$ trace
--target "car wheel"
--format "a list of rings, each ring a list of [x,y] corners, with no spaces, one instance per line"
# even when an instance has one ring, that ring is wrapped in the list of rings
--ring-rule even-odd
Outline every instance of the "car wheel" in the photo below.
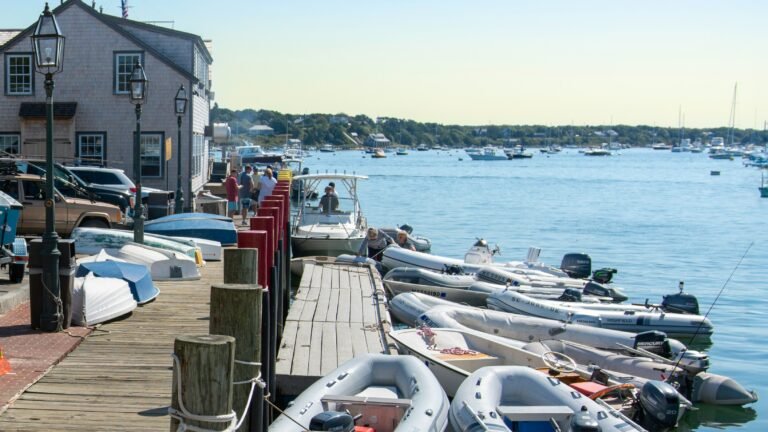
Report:
[[[83,221],[82,221],[79,227],[92,228],[102,228],[106,229],[110,227],[108,223],[100,219],[87,219]]]
[[[22,262],[21,264],[9,264],[9,278],[12,283],[19,283],[23,281],[24,277],[25,270],[25,266]]]

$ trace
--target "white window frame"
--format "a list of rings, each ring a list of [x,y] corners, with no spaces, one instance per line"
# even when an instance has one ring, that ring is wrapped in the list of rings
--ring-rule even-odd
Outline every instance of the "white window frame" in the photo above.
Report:
[[[192,164],[192,170],[191,177],[198,177],[202,175],[203,158],[204,148],[204,136],[200,134],[193,134],[192,157],[193,157]]]
[[[7,153],[14,154],[19,154],[21,150],[21,135],[18,133],[0,133],[0,151]],[[10,152],[7,150],[8,146],[15,146],[15,152]]]
[[[102,132],[84,132],[82,133],[77,133],[77,153],[80,164],[90,166],[103,166],[106,158],[106,133]],[[100,145],[100,151],[97,153],[90,151],[84,153],[83,149],[84,144],[93,148]],[[91,141],[86,143],[84,139]]]
[[[32,54],[22,53],[7,53],[5,56],[5,93],[10,96],[25,95],[34,95],[34,68]],[[13,77],[24,79],[27,83],[15,84],[15,86],[21,86],[23,87],[21,91],[14,91],[11,81]],[[19,66],[11,64],[17,59],[25,59],[27,64]],[[23,72],[16,71],[12,72],[12,67],[20,67],[28,69]]]
[[[141,174],[142,178],[163,178],[163,168],[165,163],[164,150],[164,134],[160,132],[142,132],[140,144],[141,166]],[[157,167],[157,174],[147,174],[144,168],[153,168]]]
[[[115,94],[128,94],[130,90],[128,82],[137,58],[143,66],[144,62],[144,57],[142,52],[114,52],[114,60],[113,85]]]

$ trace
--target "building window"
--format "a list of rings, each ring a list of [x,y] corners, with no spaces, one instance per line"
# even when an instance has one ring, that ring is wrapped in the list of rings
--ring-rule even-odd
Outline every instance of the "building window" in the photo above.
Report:
[[[7,154],[19,154],[20,150],[20,134],[16,133],[0,133],[0,152]]]
[[[158,178],[162,177],[162,169],[164,158],[164,148],[163,144],[164,138],[162,133],[141,133],[141,173],[142,177],[153,178]]]
[[[33,95],[33,75],[32,54],[5,54],[5,90],[7,95]]]
[[[128,94],[130,90],[129,79],[135,64],[138,62],[144,63],[143,58],[143,54],[139,52],[125,52],[121,53],[115,53],[114,66],[114,84],[115,94]]]
[[[103,166],[106,154],[106,133],[102,132],[95,133],[77,133],[77,144],[76,155],[81,165]]]
[[[203,135],[197,134],[193,134],[192,158],[193,156],[192,165],[192,177],[201,176],[202,174],[203,157],[204,147],[204,139]]]

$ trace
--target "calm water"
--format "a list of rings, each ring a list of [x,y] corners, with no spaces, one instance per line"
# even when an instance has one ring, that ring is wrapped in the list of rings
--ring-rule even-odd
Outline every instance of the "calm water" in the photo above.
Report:
[[[697,295],[704,314],[722,289],[726,286],[709,315],[716,328],[709,351],[712,361],[711,372],[728,376],[757,391],[762,398],[768,397],[768,345],[764,342],[767,331],[768,232],[765,228],[768,200],[759,197],[760,172],[737,161],[711,160],[705,155],[634,149],[610,157],[586,157],[572,149],[555,155],[536,154],[533,159],[505,161],[472,161],[463,151],[413,152],[406,156],[389,155],[388,159],[372,159],[357,151],[317,153],[304,161],[311,171],[339,170],[367,175],[371,178],[360,186],[361,205],[371,226],[392,226],[407,223],[414,227],[414,233],[432,239],[433,253],[460,258],[478,236],[501,246],[503,260],[523,260],[530,245],[542,248],[541,261],[558,265],[565,252],[588,252],[595,267],[617,267],[614,284],[623,287],[633,302],[660,301],[663,294],[675,293],[679,281],[685,281],[686,291]],[[746,408],[705,407],[684,419],[679,431],[743,430],[768,431],[768,405],[764,399]],[[709,175],[712,170],[720,170],[721,176]]]

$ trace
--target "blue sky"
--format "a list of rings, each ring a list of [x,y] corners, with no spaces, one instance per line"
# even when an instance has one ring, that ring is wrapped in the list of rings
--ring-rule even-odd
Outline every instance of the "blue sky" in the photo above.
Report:
[[[261,108],[293,113],[340,112],[460,124],[645,124],[677,127],[680,108],[689,127],[727,126],[734,85],[738,81],[736,127],[761,127],[768,118],[768,58],[766,54],[768,2],[739,0],[621,1],[560,1],[424,0],[351,1],[141,0],[130,0],[130,19],[142,21],[173,21],[176,29],[199,34],[214,43],[213,80],[218,105],[232,109]],[[24,27],[35,21],[45,3],[38,1],[0,0],[5,12],[0,17],[0,28]],[[96,1],[109,14],[119,14],[120,0]]]

